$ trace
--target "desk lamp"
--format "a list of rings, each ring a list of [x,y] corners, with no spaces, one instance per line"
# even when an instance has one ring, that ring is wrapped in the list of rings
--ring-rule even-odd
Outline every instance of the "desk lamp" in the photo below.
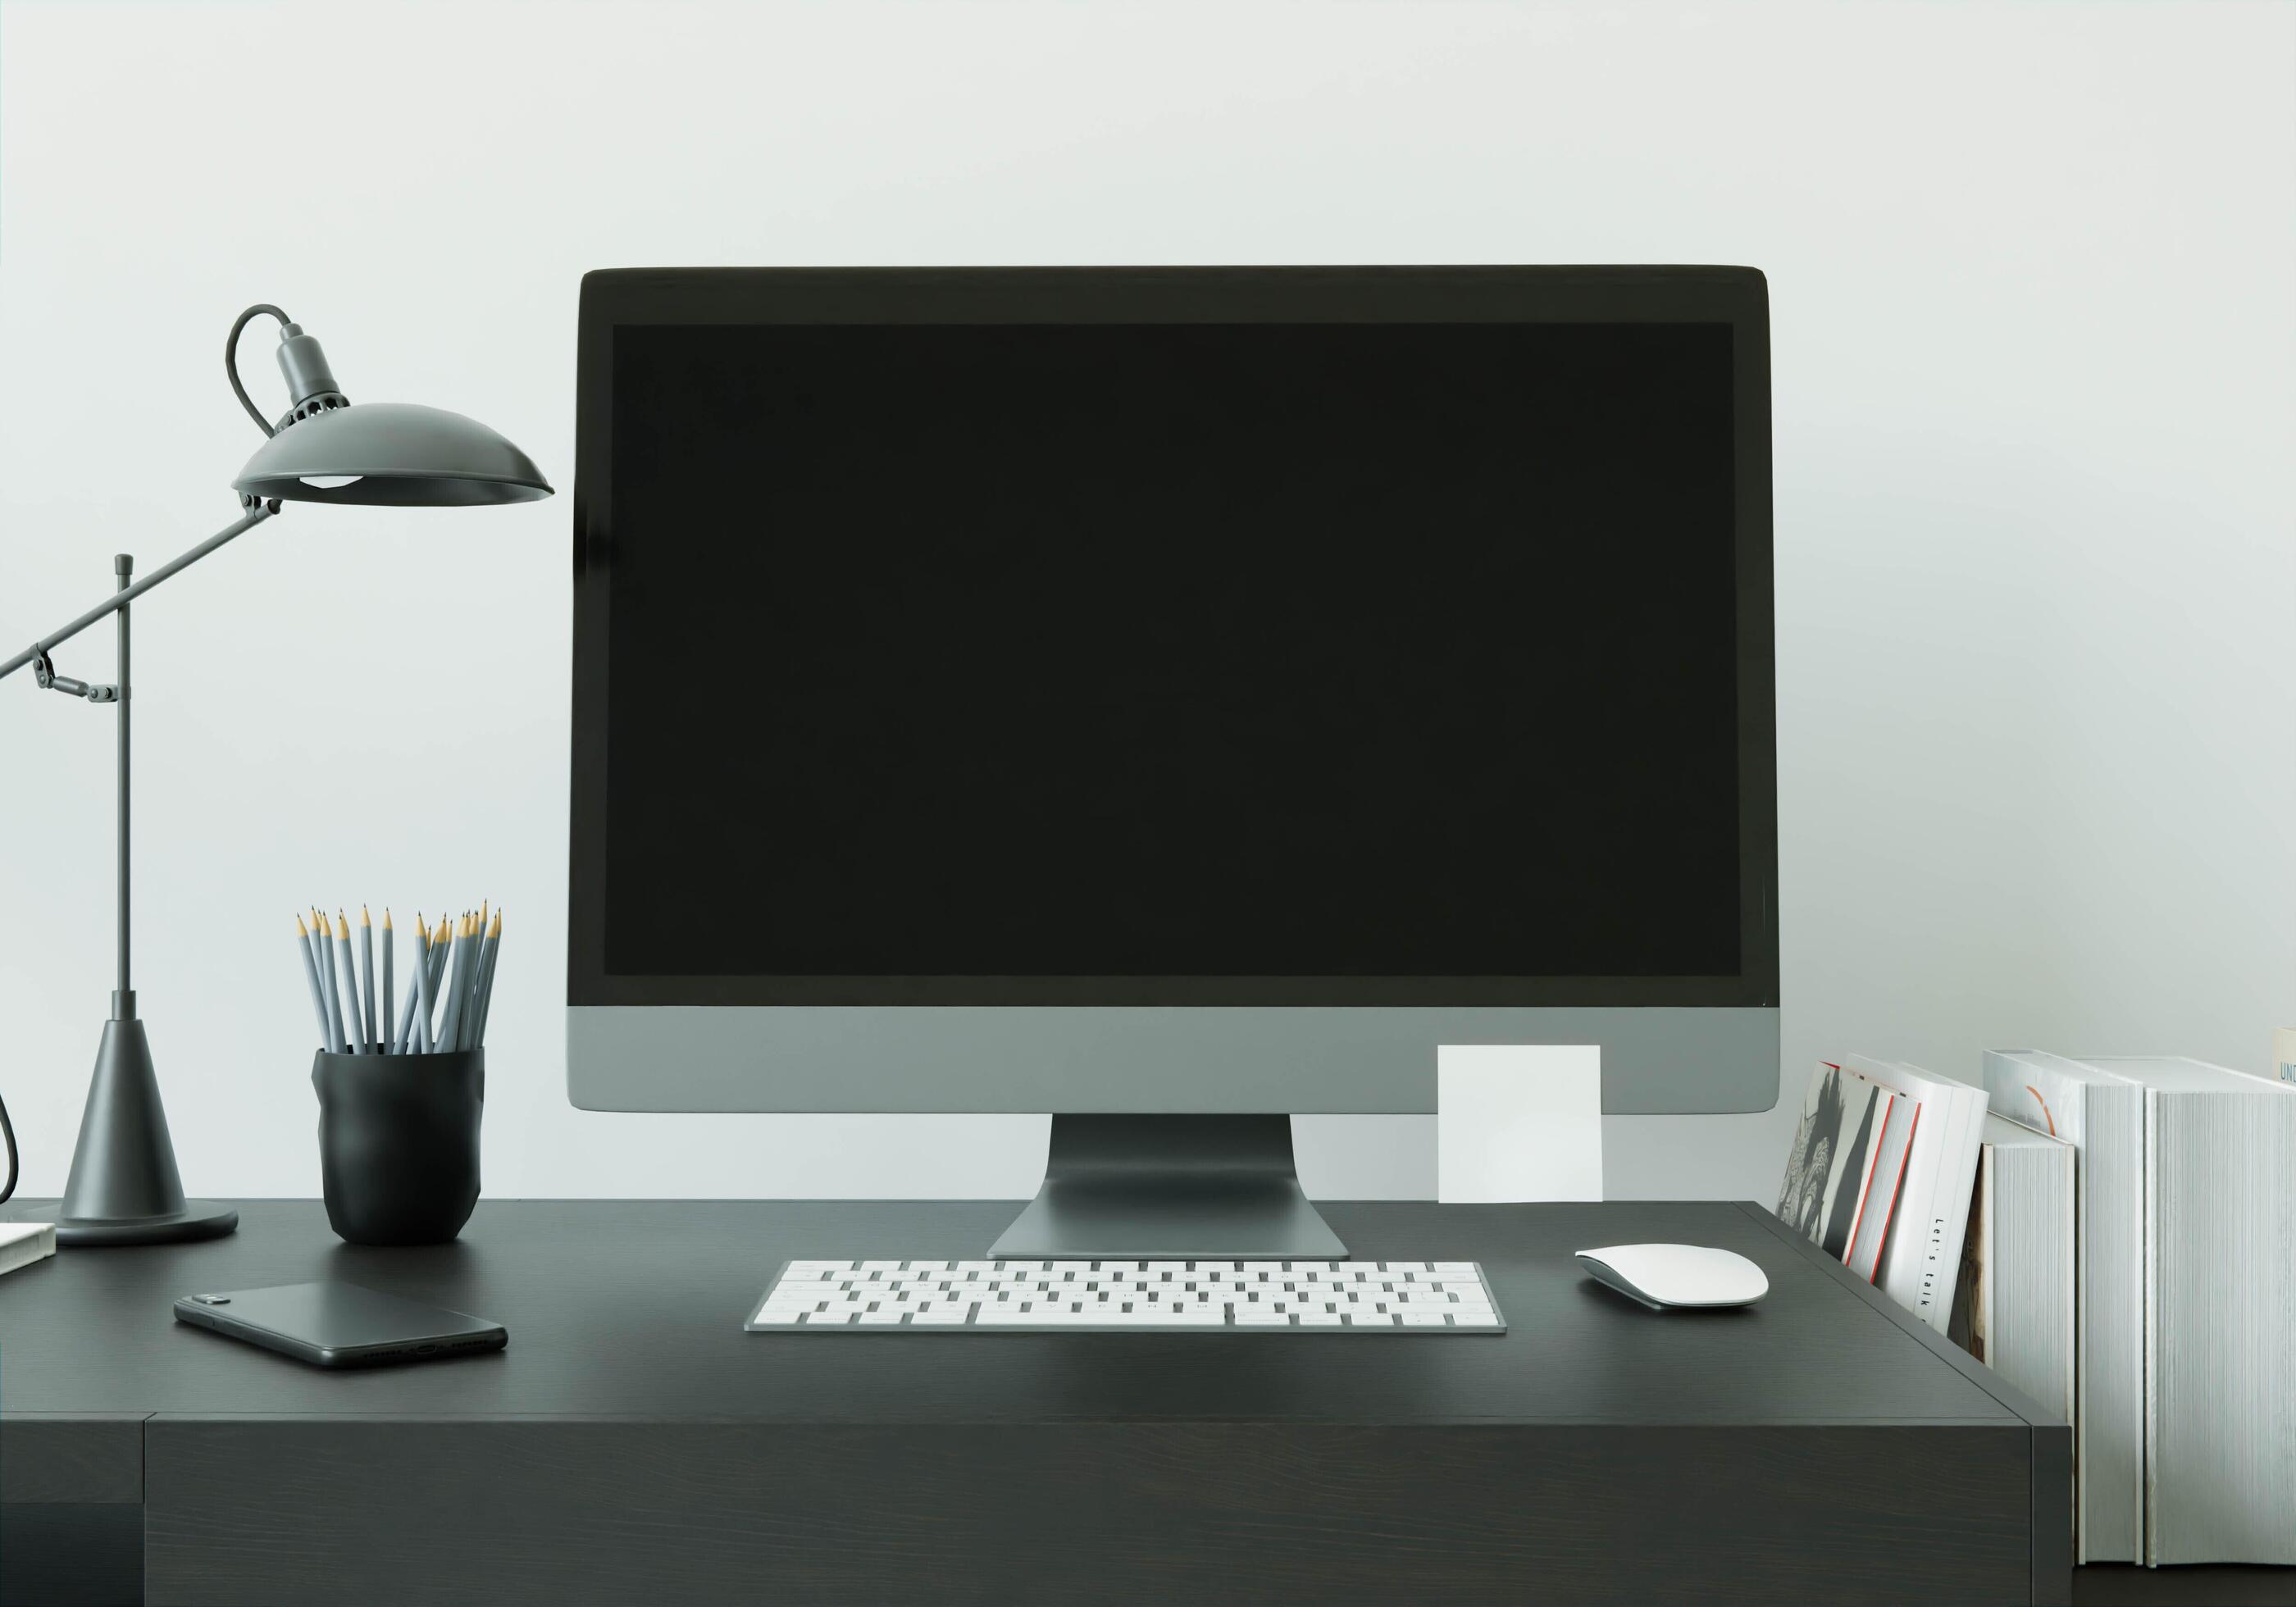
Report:
[[[338,387],[318,342],[275,306],[262,303],[241,314],[226,337],[226,368],[232,389],[266,439],[234,481],[242,514],[235,522],[137,581],[127,554],[114,557],[115,594],[0,665],[0,679],[30,664],[38,685],[117,709],[117,985],[101,1043],[56,1231],[63,1244],[130,1244],[204,1239],[235,1228],[236,1211],[217,1202],[185,1200],[130,974],[130,744],[129,606],[135,599],[277,513],[287,501],[401,506],[476,505],[530,500],[551,495],[551,488],[529,457],[495,431],[465,416],[423,406],[390,403],[351,405]],[[257,316],[269,316],[282,325],[276,356],[291,398],[288,411],[274,424],[253,404],[239,377],[235,354],[242,331]],[[59,674],[50,655],[58,645],[108,615],[117,620],[118,676],[115,684],[92,684]]]

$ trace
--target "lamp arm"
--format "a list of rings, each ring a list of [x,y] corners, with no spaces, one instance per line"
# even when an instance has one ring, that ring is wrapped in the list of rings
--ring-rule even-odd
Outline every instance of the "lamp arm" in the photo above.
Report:
[[[154,587],[279,512],[282,504],[275,498],[266,502],[248,499],[247,511],[240,520],[106,600],[0,665],[0,679],[28,665],[44,660],[53,648],[127,605]]]

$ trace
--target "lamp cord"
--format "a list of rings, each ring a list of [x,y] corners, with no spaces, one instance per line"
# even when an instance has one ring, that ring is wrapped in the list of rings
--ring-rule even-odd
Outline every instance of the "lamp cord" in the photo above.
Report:
[[[4,1141],[7,1163],[7,1173],[4,1185],[0,1185],[0,1203],[4,1203],[12,1197],[17,1185],[19,1174],[19,1160],[15,1139],[4,1101],[0,1101],[0,1141]]]
[[[292,322],[280,307],[270,304],[258,304],[244,310],[233,324],[226,342],[226,373],[233,390],[242,406],[267,438],[275,433],[274,427],[251,400],[242,382],[236,366],[236,348],[242,328],[258,315],[270,315],[284,326]]]

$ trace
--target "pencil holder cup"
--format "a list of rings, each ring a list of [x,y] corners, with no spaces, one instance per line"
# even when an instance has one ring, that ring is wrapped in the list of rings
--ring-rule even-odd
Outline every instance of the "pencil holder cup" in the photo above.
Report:
[[[475,1049],[440,1054],[397,1055],[317,1053],[311,1075],[320,1106],[319,1130],[324,1201],[331,1226],[345,1242],[366,1245],[434,1244],[455,1240],[474,1209],[480,1192],[480,1140],[484,1094],[484,1051]]]

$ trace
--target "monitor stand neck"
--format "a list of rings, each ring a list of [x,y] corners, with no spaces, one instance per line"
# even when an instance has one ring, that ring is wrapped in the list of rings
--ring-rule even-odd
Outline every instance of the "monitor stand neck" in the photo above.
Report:
[[[1054,1115],[1045,1183],[1037,1195],[996,1242],[991,1254],[1004,1259],[1332,1259],[1345,1257],[1345,1247],[1306,1198],[1297,1180],[1289,1115]]]

